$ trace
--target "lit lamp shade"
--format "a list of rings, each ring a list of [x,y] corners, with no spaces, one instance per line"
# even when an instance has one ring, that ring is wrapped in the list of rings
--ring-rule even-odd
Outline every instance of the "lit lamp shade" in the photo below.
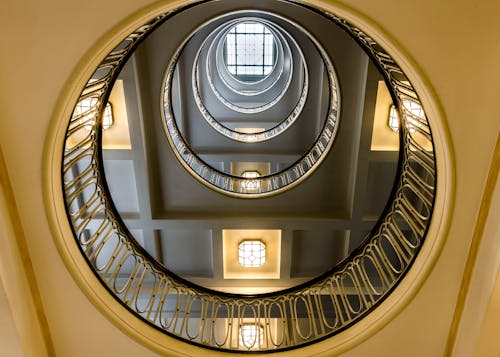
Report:
[[[262,241],[258,240],[244,240],[239,244],[238,249],[238,254],[239,262],[242,266],[247,267],[259,267],[265,264],[266,258],[266,246]]]

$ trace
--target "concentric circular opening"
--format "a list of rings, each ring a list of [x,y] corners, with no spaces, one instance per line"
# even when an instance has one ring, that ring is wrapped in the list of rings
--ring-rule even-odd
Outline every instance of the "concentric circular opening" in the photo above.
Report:
[[[82,90],[67,128],[62,164],[63,195],[74,238],[93,272],[117,300],[142,320],[171,336],[208,348],[233,351],[278,351],[304,346],[336,334],[365,317],[392,292],[410,268],[424,242],[434,206],[436,171],[432,135],[423,107],[413,86],[395,61],[372,38],[342,18],[293,3],[278,1],[259,3],[274,9],[264,11],[235,9],[241,2],[221,1],[194,4],[157,17],[132,33],[107,55]],[[228,61],[228,34],[240,24],[258,24],[273,35],[275,57],[272,69],[262,69],[261,79],[238,79],[237,62]],[[227,118],[263,118],[265,113],[279,121],[276,125],[249,133],[233,128]],[[103,131],[105,107],[112,102],[112,125]],[[292,155],[286,151],[307,137],[310,141]],[[127,142],[114,142],[119,132],[129,133]],[[269,80],[268,89],[241,89],[245,86],[258,86]],[[339,84],[343,87],[342,111],[340,115]],[[272,91],[281,86],[286,90],[281,97]],[[252,156],[260,146],[260,158]],[[288,109],[288,116],[276,115]],[[242,133],[251,135],[238,141]]]
[[[163,82],[162,111],[166,136],[178,159],[193,177],[214,190],[239,197],[254,198],[277,194],[291,188],[312,174],[324,159],[332,145],[337,131],[340,102],[336,74],[329,56],[318,41],[303,28],[290,20],[267,12],[257,20],[252,11],[241,11],[237,13],[219,16],[204,23],[179,46],[167,67]],[[229,90],[225,81],[219,67],[210,65],[222,55],[227,57],[228,38],[236,44],[241,34],[240,42],[251,41],[246,37],[259,35],[258,45],[269,46],[280,42],[278,48],[284,49],[267,72],[263,67],[260,72],[268,77],[252,84],[263,85],[268,81],[274,90],[267,88],[258,95],[251,96]],[[200,123],[185,125],[187,117],[179,106],[183,101],[176,101],[180,91],[176,84],[183,72],[182,65],[193,63],[193,70],[191,76],[193,97],[200,114],[215,132],[199,129],[195,131],[191,128]],[[226,153],[220,155],[223,162],[212,163],[197,147],[206,147],[210,139],[223,146]],[[309,73],[306,60],[316,64],[321,73],[316,79],[320,85],[310,90],[309,83]],[[261,172],[251,183],[241,175],[251,169]],[[279,148],[287,146],[288,156],[285,163]],[[299,129],[306,126],[310,128],[307,135]],[[301,116],[303,110],[307,110],[310,117]],[[325,98],[318,107],[317,97]],[[292,36],[284,26],[295,32]],[[228,142],[225,138],[235,140],[235,144]],[[308,50],[305,56],[302,46]],[[263,155],[267,155],[268,159],[262,160]],[[317,123],[311,131],[311,124]],[[189,55],[196,52],[194,58]]]
[[[255,21],[242,21],[231,27],[224,37],[223,42],[223,52],[224,64],[228,72],[236,79],[244,83],[250,83],[254,84],[263,80],[268,77],[273,70],[277,61],[277,40],[271,31],[265,24]]]

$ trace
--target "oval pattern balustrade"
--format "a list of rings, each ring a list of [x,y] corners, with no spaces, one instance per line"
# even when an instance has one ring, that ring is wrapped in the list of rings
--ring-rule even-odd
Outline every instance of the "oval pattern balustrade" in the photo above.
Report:
[[[173,150],[179,160],[188,171],[202,183],[225,194],[248,198],[259,197],[280,193],[298,184],[315,171],[328,153],[333,143],[337,132],[340,101],[338,93],[338,84],[334,68],[325,51],[318,42],[304,29],[286,19],[282,19],[303,31],[317,49],[326,68],[329,86],[329,107],[323,127],[315,141],[306,153],[300,156],[298,160],[285,169],[252,179],[255,184],[249,189],[247,184],[248,180],[242,177],[218,170],[201,159],[186,141],[179,130],[178,125],[173,109],[172,83],[177,63],[187,43],[200,29],[196,29],[178,48],[170,61],[166,71],[162,89],[163,97],[163,118],[165,125],[166,135]],[[264,131],[250,134],[242,133],[223,125],[211,115],[203,103],[197,82],[199,75],[197,69],[201,50],[205,45],[204,41],[195,57],[193,75],[193,91],[196,103],[204,119],[215,129],[226,137],[249,144],[256,143],[269,140],[281,134],[294,124],[302,110],[306,101],[308,89],[308,79],[307,70],[303,71],[304,75],[301,92],[297,102],[289,115],[276,126]],[[245,12],[236,12],[213,19],[201,26],[202,29],[209,24],[228,16],[236,14],[245,15]],[[264,106],[266,110],[278,102],[286,91]],[[301,63],[306,63],[299,49]],[[255,13],[269,15],[264,12],[252,11]],[[294,47],[300,48],[293,39]],[[231,27],[231,21],[226,27]],[[273,17],[281,18],[274,14]]]
[[[388,53],[368,35],[342,18],[317,8],[310,9],[331,21],[331,26],[339,26],[357,41],[381,70],[399,112],[401,147],[398,175],[391,199],[377,224],[361,245],[339,264],[325,274],[308,282],[286,290],[257,295],[242,295],[223,293],[198,286],[168,270],[154,259],[138,242],[138,237],[134,238],[115,208],[104,176],[102,145],[102,114],[119,71],[138,44],[160,25],[186,9],[182,7],[173,12],[159,15],[133,32],[106,56],[83,89],[78,102],[91,99],[93,106],[83,113],[75,109],[67,127],[63,158],[63,192],[68,216],[76,241],[92,269],[112,295],[139,318],[169,335],[200,346],[229,351],[278,351],[295,348],[316,342],[339,332],[360,320],[388,296],[410,268],[422,245],[431,219],[435,194],[436,170],[431,131],[425,115],[417,115],[402,103],[411,103],[422,107],[418,96],[409,80]]]

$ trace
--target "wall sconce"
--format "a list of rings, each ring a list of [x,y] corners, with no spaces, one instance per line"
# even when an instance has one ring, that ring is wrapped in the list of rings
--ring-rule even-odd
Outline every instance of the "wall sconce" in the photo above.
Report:
[[[238,249],[238,253],[239,263],[244,267],[259,267],[265,264],[266,258],[266,246],[261,240],[253,239],[244,240],[239,244]]]
[[[89,131],[91,130],[95,122],[96,108],[98,103],[98,99],[94,97],[84,99],[77,104],[75,109],[77,115],[80,116],[79,123],[84,124],[84,128]],[[109,101],[105,107],[103,115],[102,124],[103,130],[107,130],[112,126],[114,122],[112,105]]]
[[[106,130],[110,128],[113,124],[114,123],[113,110],[112,106],[110,102],[109,101],[106,105],[105,109],[103,114],[102,125],[103,130]]]
[[[399,131],[399,116],[396,109],[394,104],[390,105],[389,116],[388,124],[392,131],[397,132]]]
[[[403,106],[405,111],[408,115],[406,117],[406,125],[410,132],[415,132],[416,128],[422,126],[417,118],[424,118],[424,113],[423,109],[419,104],[407,99],[402,101]],[[394,104],[392,104],[389,111],[388,126],[395,132],[399,132],[400,121],[398,113]]]
[[[244,347],[249,349],[261,347],[263,345],[264,337],[264,330],[261,325],[257,325],[253,323],[242,323],[239,329],[240,345],[244,346]]]

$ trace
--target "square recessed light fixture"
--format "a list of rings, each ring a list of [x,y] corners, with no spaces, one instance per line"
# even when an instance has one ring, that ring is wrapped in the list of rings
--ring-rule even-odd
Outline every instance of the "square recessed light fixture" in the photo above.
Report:
[[[281,250],[281,230],[277,229],[262,230],[240,229],[225,229],[222,231],[223,239],[223,261],[224,279],[280,279]]]
[[[248,349],[258,348],[262,346],[264,339],[264,328],[260,325],[253,323],[242,323],[239,330],[240,345]]]
[[[242,181],[242,185],[244,189],[245,190],[249,192],[254,192],[259,190],[261,185],[259,180],[255,180],[261,176],[259,172],[257,171],[244,171],[241,176],[248,180],[246,180]]]
[[[265,264],[266,258],[266,245],[260,240],[251,239],[247,240],[243,240],[238,247],[238,251],[239,263],[243,266],[248,268],[253,267],[259,267]]]

